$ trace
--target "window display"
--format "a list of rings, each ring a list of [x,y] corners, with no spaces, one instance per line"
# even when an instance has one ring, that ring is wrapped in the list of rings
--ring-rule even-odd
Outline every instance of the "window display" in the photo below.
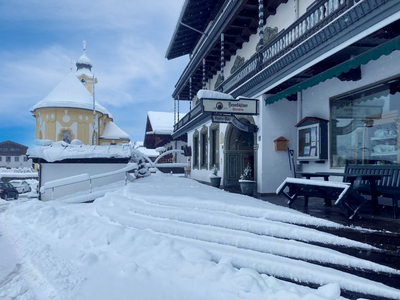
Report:
[[[399,119],[400,103],[400,83],[399,79],[396,79],[387,81],[375,86],[371,87],[336,98],[331,99],[330,106],[331,114],[331,167],[343,167],[347,164],[398,164],[400,160],[398,132],[400,127]]]

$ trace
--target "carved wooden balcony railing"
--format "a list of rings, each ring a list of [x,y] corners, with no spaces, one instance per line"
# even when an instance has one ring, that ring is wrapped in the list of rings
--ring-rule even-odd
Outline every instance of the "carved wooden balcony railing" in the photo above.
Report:
[[[348,7],[348,0],[325,0],[317,2],[303,15],[297,20],[287,29],[282,32],[276,37],[258,53],[256,53],[239,68],[234,74],[229,77],[217,87],[218,91],[230,92],[235,87],[239,84],[244,82],[285,54],[332,21],[345,11]],[[311,52],[311,48],[306,50]],[[322,39],[320,42],[323,43]]]

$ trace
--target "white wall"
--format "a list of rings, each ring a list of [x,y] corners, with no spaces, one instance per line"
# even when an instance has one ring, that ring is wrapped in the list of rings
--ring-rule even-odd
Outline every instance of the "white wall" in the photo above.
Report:
[[[258,193],[275,193],[276,189],[286,177],[292,177],[293,173],[290,169],[289,160],[287,151],[275,151],[274,140],[281,136],[289,140],[289,149],[295,149],[296,145],[296,133],[295,126],[297,122],[296,116],[297,112],[297,103],[293,101],[288,101],[285,99],[266,106],[264,100],[260,101],[260,117],[261,125],[258,134],[259,143],[258,158]]]
[[[127,164],[121,163],[98,164],[94,163],[75,163],[77,164],[69,163],[42,163],[40,173],[40,185],[42,186],[47,182],[72,176],[83,174],[95,175],[110,172],[124,168]],[[54,199],[75,193],[83,190],[85,193],[89,193],[89,182],[87,182],[69,185],[64,187],[55,188]],[[93,180],[92,183],[93,188],[103,186],[117,181],[124,180],[125,176],[123,172],[122,174],[115,175],[99,179]],[[52,193],[51,190],[46,190],[45,194],[41,194],[41,200],[51,200]]]
[[[193,163],[194,159],[193,157],[194,153],[193,140],[193,135],[196,129],[200,132],[204,125],[208,127],[208,138],[209,136],[209,128],[212,123],[213,122],[209,121],[188,132],[188,141],[187,145],[192,148],[191,167],[191,173],[190,177],[196,180],[205,182],[209,182],[209,176],[211,173],[212,166],[210,166],[209,161],[211,149],[209,141],[208,144],[208,152],[207,161],[208,159],[207,169],[201,169],[193,168]],[[219,151],[219,170],[218,174],[221,178],[222,176],[221,183],[223,182],[224,158],[223,160],[224,154],[225,144],[224,144],[226,128],[227,128],[227,124],[220,123],[219,132],[219,145],[218,143]],[[200,155],[200,149],[198,154]],[[222,134],[222,140],[221,137],[221,132]],[[199,160],[200,162],[200,156]]]
[[[0,167],[13,168],[31,168],[32,166],[32,159],[25,161],[24,160],[25,155],[20,155],[22,156],[9,156],[11,157],[11,161],[9,162],[6,161],[6,157],[9,157],[7,156],[1,156]],[[19,157],[19,161],[15,161],[15,157]]]
[[[314,0],[297,0],[299,4],[299,16],[303,15],[306,11],[309,6],[314,2],[316,1]]]

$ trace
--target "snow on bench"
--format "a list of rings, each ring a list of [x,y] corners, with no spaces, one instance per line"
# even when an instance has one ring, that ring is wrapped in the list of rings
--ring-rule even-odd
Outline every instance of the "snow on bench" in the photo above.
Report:
[[[306,179],[290,178],[286,178],[282,184],[276,189],[276,194],[284,193],[284,195],[288,196],[290,200],[300,195],[296,194],[291,196],[283,190],[287,187],[300,186],[307,190],[307,192],[304,189],[303,193],[312,193],[315,192],[317,198],[321,193],[321,191],[326,191],[326,193],[332,196],[336,196],[339,190],[340,192],[336,198],[336,202],[340,202],[347,193],[350,187],[350,183],[335,182],[325,181]]]
[[[344,207],[349,218],[349,219],[353,219],[360,209],[366,202],[368,200],[363,197],[354,189],[350,183],[336,182],[325,181],[306,179],[290,178],[286,178],[286,180],[280,185],[276,191],[277,194],[283,194],[288,200],[288,204],[289,206],[296,200],[298,196],[304,196],[306,206],[308,202],[308,197],[315,197],[324,198],[326,203],[331,200],[335,200],[335,205]],[[353,209],[349,204],[356,204],[356,209]],[[289,187],[289,192],[284,190]]]

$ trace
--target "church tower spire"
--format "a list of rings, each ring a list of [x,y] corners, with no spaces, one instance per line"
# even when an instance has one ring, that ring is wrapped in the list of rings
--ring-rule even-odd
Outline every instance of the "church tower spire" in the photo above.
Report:
[[[86,40],[84,40],[83,43],[83,54],[78,60],[76,63],[77,70],[76,71],[76,75],[77,77],[90,93],[93,93],[93,86],[94,82],[93,81],[94,75],[92,71],[92,69],[93,65],[91,61],[86,55]],[[95,79],[95,83],[97,83],[97,79]]]

